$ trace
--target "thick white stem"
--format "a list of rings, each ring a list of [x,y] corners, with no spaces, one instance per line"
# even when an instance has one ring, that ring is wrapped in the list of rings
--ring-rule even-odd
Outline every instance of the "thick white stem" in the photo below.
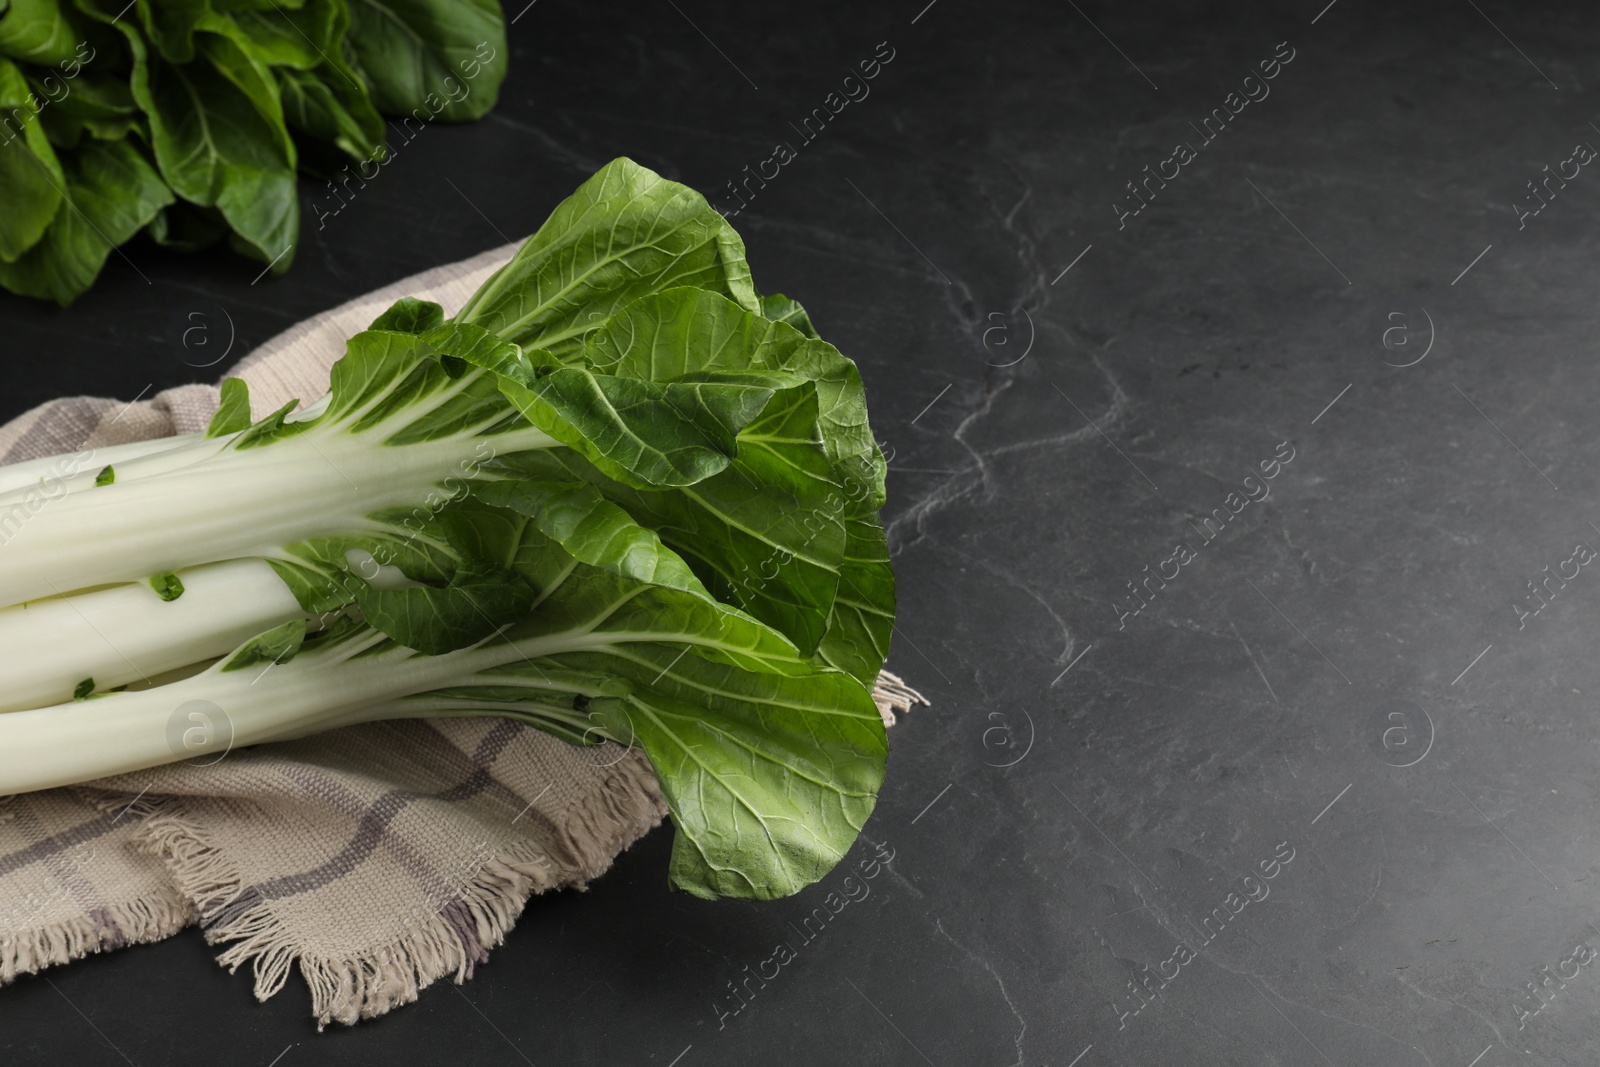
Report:
[[[230,672],[215,666],[201,674],[152,689],[117,693],[61,705],[0,714],[0,796],[60,786],[197,757],[211,762],[233,748],[295,738],[340,726],[387,718],[416,717],[428,708],[406,703],[400,698],[470,681],[478,672],[507,663],[606,645],[608,638],[573,631],[514,643],[499,640],[444,655],[426,657],[396,646],[377,654],[347,657],[348,648],[315,649],[281,665],[264,664]]]
[[[272,739],[285,739],[321,730],[323,718],[352,710],[398,686],[402,693],[409,660],[384,656],[329,666],[338,671],[295,669],[296,662],[225,672],[216,667],[194,677],[148,690],[122,692],[88,700],[0,715],[0,795],[54,787],[196,757],[214,759],[230,750]]]
[[[405,446],[384,446],[370,434],[352,434],[336,426],[316,429],[261,447],[242,450],[227,449],[176,470],[77,492],[33,506],[0,509],[0,604],[12,604],[120,582],[138,581],[165,571],[226,559],[270,555],[280,546],[323,535],[358,535],[372,527],[368,516],[383,509],[411,507],[427,514],[427,499],[446,478],[465,479],[494,454],[558,445],[554,439],[531,427],[484,439],[465,435]]]
[[[101,456],[81,465],[77,472],[66,477],[48,479],[30,487],[0,494],[0,527],[29,515],[72,494],[89,492],[102,487],[98,483],[99,475],[110,467],[114,481],[126,483],[134,478],[176,471],[220,453],[232,438],[211,439],[196,436],[192,438],[170,438],[165,440],[183,442],[165,449],[132,456],[116,463],[103,462]],[[72,459],[79,460],[92,453],[86,452]]]
[[[256,558],[217,563],[178,572],[185,591],[176,601],[164,601],[147,582],[119,585],[68,597],[52,598],[0,609],[0,711],[7,712],[70,701],[79,682],[91,678],[98,692],[144,680],[228,653],[248,639],[290,619],[306,617],[295,598],[269,565]]]
[[[93,486],[95,477],[108,466],[114,467],[119,480],[174,469],[219,450],[235,438],[237,433],[210,438],[203,433],[190,433],[109,446],[86,447],[72,452],[0,466],[0,508],[23,502],[29,492],[45,492],[52,500],[73,489]],[[291,423],[316,418],[328,405],[331,394],[325,394],[319,400],[288,415],[284,420]]]
[[[126,464],[142,458],[176,450],[182,450],[204,439],[202,435],[195,434],[110,446],[99,446],[39,459],[0,466],[0,502],[18,503],[30,492],[47,494],[52,499],[59,497],[70,487],[80,484],[86,478],[91,486],[95,476],[108,465]]]

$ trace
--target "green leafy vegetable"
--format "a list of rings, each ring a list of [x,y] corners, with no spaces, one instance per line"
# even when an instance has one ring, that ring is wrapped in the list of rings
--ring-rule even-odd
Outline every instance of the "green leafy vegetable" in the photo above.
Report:
[[[0,59],[0,113],[10,117],[0,128],[0,200],[6,207],[0,214],[0,262],[13,262],[43,236],[60,206],[65,179],[56,156],[44,132],[33,119],[38,106],[19,67],[8,60]],[[10,18],[0,20],[0,27]]]
[[[0,664],[0,794],[43,788],[171,761],[165,719],[186,700],[210,700],[227,713],[241,746],[387,717],[506,715],[580,745],[606,741],[640,750],[652,763],[674,816],[671,885],[702,897],[777,898],[818,880],[844,855],[872,811],[885,768],[885,732],[872,695],[893,627],[894,583],[879,515],[884,475],[856,365],[817,336],[797,303],[755,295],[739,239],[696,193],[621,159],[583,185],[451,322],[430,302],[402,299],[350,340],[323,400],[250,421],[248,388],[230,379],[207,432],[118,453],[115,480],[67,479],[49,508],[27,510],[28,472],[0,476],[0,523],[9,533],[0,562]],[[67,633],[85,618],[116,620],[99,642],[72,641]],[[117,687],[175,670],[179,679],[141,690]],[[110,690],[76,704],[86,674]]]
[[[69,8],[57,0],[9,0],[0,16],[0,54],[22,61],[46,64],[60,63],[73,57],[77,43],[83,40],[83,32]]]
[[[424,586],[396,589],[356,588],[356,602],[368,623],[407,647],[432,655],[453,651],[479,642],[527,613],[540,598],[537,590],[511,569],[482,560],[470,558],[462,561],[447,584],[441,587]]]
[[[401,114],[423,109],[450,122],[480,119],[494,104],[505,71],[498,61],[505,48],[500,5],[494,0],[351,0],[350,45],[361,67],[370,73],[374,100],[380,110]]]
[[[566,361],[579,348],[585,335],[600,328],[618,311],[636,299],[677,286],[690,286],[726,295],[751,312],[760,310],[740,236],[700,195],[624,160],[602,169],[559,206],[548,221],[468,301],[456,318],[458,322],[475,323],[524,348],[538,348]]]
[[[354,166],[365,175],[386,157],[384,111],[423,122],[476,120],[492,107],[505,73],[506,38],[498,0],[134,0],[125,7],[110,0],[0,0],[0,282],[5,289],[67,305],[94,283],[110,252],[143,231],[168,248],[196,249],[226,238],[234,249],[281,273],[289,269],[299,237],[300,212],[295,183],[297,168],[328,175]]]
[[[91,142],[65,158],[65,199],[42,238],[12,264],[0,263],[0,284],[20,294],[52,299],[64,305],[90,285],[111,253],[174,200],[170,191],[136,147],[127,141]]]

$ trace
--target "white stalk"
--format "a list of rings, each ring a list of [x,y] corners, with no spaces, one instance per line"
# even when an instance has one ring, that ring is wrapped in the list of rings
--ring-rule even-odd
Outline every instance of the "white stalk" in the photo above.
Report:
[[[185,591],[175,601],[164,601],[147,582],[129,583],[72,596],[47,599],[0,609],[0,713],[70,701],[79,682],[91,678],[98,692],[148,679],[231,652],[246,640],[291,619],[307,617],[291,592],[268,564],[258,558],[215,563],[178,572]]]
[[[190,433],[109,446],[84,447],[76,451],[0,466],[0,508],[23,501],[29,492],[43,492],[54,500],[66,490],[93,486],[95,477],[110,465],[120,479],[174,469],[219,450],[238,435],[230,434],[212,438],[203,433]],[[331,402],[331,393],[325,393],[319,400],[286,416],[284,421],[290,423],[305,421],[319,416]]]
[[[233,436],[212,439],[191,435],[191,437],[165,439],[182,442],[164,449],[132,455],[116,463],[105,462],[103,457],[95,456],[92,461],[79,463],[75,472],[66,477],[49,479],[24,489],[16,489],[0,494],[0,516],[22,516],[37,510],[45,503],[55,503],[73,493],[90,491],[102,487],[97,485],[98,476],[110,466],[116,481],[125,482],[133,478],[178,470],[216,454],[224,449]],[[79,460],[94,453],[86,452],[70,459]]]
[[[175,450],[182,450],[205,439],[200,433],[110,446],[87,447],[72,452],[0,466],[0,501],[15,502],[31,491],[46,493],[53,497],[60,496],[63,486],[78,483],[86,476],[91,486],[95,476],[108,465],[125,464],[141,458]]]
[[[497,639],[447,655],[424,656],[396,646],[376,654],[354,656],[367,642],[308,651],[286,663],[223,672],[219,664],[198,675],[152,689],[115,693],[82,701],[0,715],[0,796],[61,786],[267,742],[286,740],[353,723],[425,715],[431,710],[426,701],[408,705],[403,698],[447,686],[469,684],[479,671],[542,656],[601,647],[619,641],[618,635],[594,635],[580,630],[513,642]]]
[[[96,488],[96,478],[109,467],[113,470],[115,484],[183,469],[222,452],[240,436],[238,432],[211,438],[200,432],[116,446],[89,448],[44,459],[0,467],[0,514],[18,502],[38,498],[42,493],[51,503],[77,491]],[[315,404],[284,417],[286,424],[316,418],[328,405],[327,394]],[[322,427],[322,432],[336,432],[350,423],[348,418],[338,426]]]
[[[531,427],[481,439],[468,433],[412,445],[384,446],[376,434],[352,434],[336,423],[245,451],[228,448],[175,470],[72,493],[34,508],[0,510],[0,604],[12,604],[118,582],[138,581],[169,570],[240,557],[270,555],[281,546],[317,536],[361,533],[376,528],[368,516],[383,509],[420,506],[446,477],[466,478],[496,453],[558,446],[558,441]]]

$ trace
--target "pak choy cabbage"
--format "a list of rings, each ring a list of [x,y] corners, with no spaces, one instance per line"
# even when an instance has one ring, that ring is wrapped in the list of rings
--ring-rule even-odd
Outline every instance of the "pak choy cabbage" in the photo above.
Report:
[[[175,745],[172,727],[197,700],[227,722],[233,748],[385,718],[507,716],[579,745],[612,742],[642,751],[654,768],[673,815],[670,885],[701,897],[780,898],[818,880],[845,855],[873,808],[886,766],[885,728],[872,697],[894,624],[894,580],[882,523],[885,463],[871,431],[858,367],[818,335],[798,303],[754,289],[741,238],[699,194],[622,158],[593,175],[450,320],[435,303],[403,298],[350,340],[324,398],[252,421],[246,384],[225,380],[222,406],[206,432],[0,469],[0,787],[0,795],[49,788],[199,755],[225,743],[212,735]]]
[[[343,204],[387,162],[385,115],[394,116],[407,139],[428,122],[477,120],[494,105],[506,68],[505,28],[499,0],[0,0],[0,287],[67,305],[90,287],[113,251],[142,231],[162,245],[189,251],[226,239],[233,249],[282,273],[292,264],[300,223],[295,174],[302,170],[337,182],[328,199]]]

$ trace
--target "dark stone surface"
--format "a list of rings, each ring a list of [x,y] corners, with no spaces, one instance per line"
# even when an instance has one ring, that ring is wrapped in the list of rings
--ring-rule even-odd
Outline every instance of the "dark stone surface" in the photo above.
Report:
[[[894,861],[809,944],[793,930],[845,873],[791,902],[710,905],[665,892],[666,831],[653,835],[588,892],[538,900],[476,979],[357,1029],[316,1035],[297,982],[265,1007],[211,962],[198,932],[49,972],[0,993],[0,1057],[7,1063],[673,1064],[1200,1065],[1591,1065],[1600,1060],[1600,963],[1564,963],[1579,945],[1600,946],[1596,892],[1600,578],[1587,566],[1519,630],[1524,584],[1600,538],[1595,222],[1600,175],[1587,167],[1521,228],[1513,204],[1595,130],[1600,23],[1588,4],[1221,4],[933,4],[743,4],[579,5],[543,0],[516,23],[513,72],[500,110],[478,126],[427,129],[339,216],[308,226],[292,274],[251,284],[258,268],[223,254],[181,259],[140,244],[96,290],[68,313],[0,300],[9,374],[3,416],[63,392],[123,395],[212,376],[191,325],[238,354],[305,315],[409,273],[525,234],[595,166],[624,153],[731,203],[723,185],[787,140],[799,153],[738,217],[760,285],[802,298],[827,336],[862,362],[879,435],[893,449],[890,515],[903,600],[891,664],[935,701],[893,732],[890,781],[851,864],[883,845]],[[1160,165],[1282,40],[1295,51],[1269,87],[1119,230],[1122,183]],[[791,128],[883,40],[895,58],[812,144]],[[1207,544],[1194,528],[1284,442],[1294,459]],[[1195,556],[1122,628],[1117,606],[1184,541]],[[784,941],[799,951],[737,1016],[727,989]],[[1130,981],[1175,976],[1138,1015]]]

